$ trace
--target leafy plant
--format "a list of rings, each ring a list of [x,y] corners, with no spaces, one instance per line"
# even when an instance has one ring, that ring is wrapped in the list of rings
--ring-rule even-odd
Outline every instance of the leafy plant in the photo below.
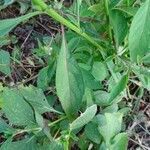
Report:
[[[18,149],[31,149],[46,150],[50,149],[55,150],[66,150],[78,147],[82,150],[88,149],[109,150],[123,150],[127,149],[128,141],[128,135],[123,127],[125,114],[129,109],[125,107],[122,108],[122,102],[131,99],[130,84],[135,84],[138,89],[150,90],[150,84],[149,58],[150,36],[149,32],[150,20],[150,0],[145,0],[141,6],[135,6],[134,1],[116,0],[117,1],[108,0],[100,1],[86,0],[74,1],[70,7],[66,8],[61,2],[55,1],[45,3],[43,0],[32,0],[32,5],[27,6],[31,8],[27,14],[15,18],[0,20],[0,38],[9,37],[10,32],[18,25],[25,21],[26,22],[34,16],[46,14],[61,24],[61,34],[58,33],[48,41],[49,44],[38,39],[39,48],[38,46],[32,52],[38,62],[44,65],[37,75],[36,85],[20,84],[7,85],[6,83],[0,85],[0,105],[1,109],[0,130],[5,140],[1,145],[1,150]],[[4,46],[8,44],[2,42],[1,47],[6,50],[0,50],[0,71],[3,76],[13,79],[13,68],[11,65],[15,63],[22,64],[16,57],[15,58],[13,53],[9,53]],[[33,67],[35,63],[30,60]],[[44,117],[48,115],[50,118]],[[19,140],[16,138],[20,136]]]

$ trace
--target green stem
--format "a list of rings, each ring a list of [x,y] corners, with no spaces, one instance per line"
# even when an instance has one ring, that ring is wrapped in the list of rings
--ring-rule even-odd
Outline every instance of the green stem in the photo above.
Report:
[[[52,8],[48,7],[48,5],[47,5],[41,0],[32,0],[33,4],[38,8],[44,11],[51,17],[55,19],[57,21],[69,28],[80,35],[86,39],[92,44],[97,47],[102,51],[104,50],[99,44],[98,45],[96,41],[95,43],[95,40],[88,35],[75,25],[70,22],[59,14]]]
[[[67,116],[64,116],[59,119],[55,121],[48,124],[49,127],[53,126],[59,122],[67,118]]]

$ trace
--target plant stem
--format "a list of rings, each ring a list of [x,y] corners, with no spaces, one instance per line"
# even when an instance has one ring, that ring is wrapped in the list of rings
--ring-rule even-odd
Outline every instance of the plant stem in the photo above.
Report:
[[[80,35],[86,39],[93,45],[96,47],[98,47],[101,51],[105,50],[98,44],[96,43],[98,42],[94,42],[96,41],[84,32],[78,27],[70,22],[59,14],[53,9],[49,7],[41,0],[31,0],[34,2],[32,3],[36,5],[34,6],[38,6],[38,8],[42,10],[46,13],[51,17],[55,19],[57,21],[69,28]]]
[[[48,124],[49,127],[53,126],[59,122],[67,118],[67,116],[64,116],[59,119],[55,121]]]

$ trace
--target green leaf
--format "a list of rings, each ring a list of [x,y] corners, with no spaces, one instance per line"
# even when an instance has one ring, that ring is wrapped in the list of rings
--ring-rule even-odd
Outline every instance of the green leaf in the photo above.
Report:
[[[20,92],[26,100],[27,101],[31,104],[34,109],[39,113],[42,114],[46,112],[56,112],[58,113],[55,109],[51,107],[47,101],[47,100],[42,90],[37,88],[33,86],[28,86],[30,87],[24,87],[20,88]]]
[[[39,113],[35,111],[35,117],[37,124],[41,127],[44,134],[48,137],[50,141],[53,141],[53,139],[50,133],[50,128],[49,130],[48,124],[43,118],[43,116],[39,114]]]
[[[115,85],[110,94],[110,97],[108,101],[111,103],[112,103],[114,99],[118,96],[119,96],[119,95],[125,88],[128,82],[128,75],[124,75],[119,82]]]
[[[70,115],[70,117],[75,115],[79,109],[82,101],[82,99],[84,92],[84,84],[82,76],[82,74],[78,65],[74,58],[73,58],[68,50],[65,39],[65,37],[63,37],[61,50],[60,51],[57,64],[56,75],[56,86],[57,94],[64,110],[69,117]]]
[[[8,75],[12,74],[11,73],[10,66],[10,57],[9,52],[2,50],[0,50],[0,71],[5,74]]]
[[[110,14],[110,20],[114,33],[115,40],[117,47],[122,43],[127,34],[128,29],[127,22],[126,18],[124,17],[123,13],[117,10],[111,10],[109,16]]]
[[[99,121],[99,131],[100,133],[103,137],[105,141],[107,146],[110,144],[110,140],[121,131],[122,119],[122,114],[120,113],[106,113],[103,115],[98,115],[97,117]]]
[[[126,133],[121,133],[117,135],[116,135],[112,141],[112,143],[110,147],[111,147],[111,150],[127,150],[128,141],[128,137]]]
[[[102,110],[102,113],[113,113],[118,111],[118,104],[113,104],[109,106]]]
[[[97,111],[97,106],[95,105],[91,105],[93,106],[88,107],[84,113],[83,113],[75,120],[70,124],[70,130],[74,130],[82,127],[86,124],[92,120],[95,115]]]
[[[92,5],[91,5],[88,9],[94,12],[94,13],[98,13],[102,10],[100,10],[101,6],[101,3],[96,4]]]
[[[15,27],[22,22],[29,19],[30,18],[39,14],[40,14],[42,13],[37,11],[35,12],[29,13],[23,16],[16,18],[8,19],[0,20],[0,36],[3,36],[7,34]]]
[[[137,7],[128,7],[124,6],[126,7],[117,7],[113,9],[118,10],[124,13],[125,13],[130,16],[133,16],[137,13],[138,9]]]
[[[81,70],[84,82],[84,86],[90,88],[90,89],[94,89],[95,90],[100,88],[101,86],[99,81],[95,80],[95,79],[91,73],[89,73],[91,72],[81,68]]]
[[[7,141],[2,144],[1,149],[2,150],[18,150],[16,149],[21,150],[37,150],[38,148],[36,142],[34,138],[32,139],[27,138],[27,139],[22,140],[20,141],[12,142],[12,139],[8,139]]]
[[[145,63],[143,64],[150,65],[150,53],[148,53],[144,58],[143,56],[142,61]]]
[[[38,72],[37,86],[43,90],[46,90],[49,86],[49,84],[55,72],[56,67],[56,63],[54,63],[50,64],[50,65],[46,67],[41,69],[39,73]]]
[[[85,133],[86,137],[92,141],[93,142],[97,144],[100,144],[101,140],[101,136],[98,130],[98,128],[97,124],[96,124],[92,122],[88,124],[87,124],[85,128]]]
[[[108,72],[106,66],[105,67],[104,63],[100,62],[94,62],[92,70],[92,74],[95,78],[95,79],[99,81],[103,81],[108,75]]]
[[[142,83],[143,87],[147,89],[148,90],[150,90],[150,69],[147,67],[141,66],[133,65],[132,69],[133,71],[137,76]]]
[[[53,142],[49,144],[49,150],[63,150],[63,148],[62,144],[58,143],[60,142],[53,141]]]
[[[110,97],[108,92],[100,90],[94,92],[95,103],[100,106],[107,106],[111,103],[109,101],[109,97]]]
[[[150,0],[146,0],[145,2],[138,11],[134,17],[131,26],[129,36],[129,43],[130,57],[132,61],[137,62],[138,57],[142,58],[145,55],[149,52],[150,52],[150,27],[149,29],[150,23]]]
[[[13,128],[12,128],[2,119],[0,119],[0,133],[6,133],[4,132],[10,133],[14,131]]]
[[[2,94],[3,102],[2,109],[8,119],[11,123],[15,125],[19,125],[23,126],[30,125],[34,124],[35,120],[34,119],[34,115],[31,107],[30,106],[23,98],[19,93],[18,90],[14,89],[11,89],[5,88]]]

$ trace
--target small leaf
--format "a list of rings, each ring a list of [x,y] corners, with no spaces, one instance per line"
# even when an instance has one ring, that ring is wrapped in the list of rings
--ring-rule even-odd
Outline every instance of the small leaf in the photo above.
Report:
[[[82,74],[78,65],[74,58],[73,58],[68,50],[65,39],[65,38],[63,35],[62,46],[59,55],[57,64],[56,77],[56,86],[57,94],[59,98],[63,108],[67,115],[70,117],[75,115],[79,109],[82,101],[82,99],[84,92],[84,84],[82,76]]]
[[[40,14],[42,13],[37,11],[35,12],[29,13],[23,16],[16,18],[8,19],[0,20],[0,36],[3,36],[7,34],[15,27],[20,23],[24,21],[29,19],[30,18],[39,14]]]
[[[99,81],[103,81],[108,75],[108,72],[106,66],[105,67],[104,63],[100,62],[94,62],[92,70],[92,74],[95,78],[95,79]]]
[[[28,86],[30,87],[24,87],[20,88],[20,92],[26,100],[27,101],[31,104],[34,109],[39,113],[42,114],[46,112],[54,112],[59,113],[59,112],[55,110],[55,109],[51,107],[47,101],[47,100],[42,90],[37,88],[33,86]]]
[[[114,113],[118,111],[118,104],[113,104],[109,106],[102,110],[102,113]]]
[[[50,83],[53,76],[55,72],[56,67],[56,63],[54,63],[50,64],[50,65],[46,67],[41,69],[39,73],[38,72],[37,86],[43,90],[45,90],[49,87],[49,83]]]
[[[94,90],[99,89],[101,86],[100,82],[96,80],[95,79],[91,73],[89,73],[91,72],[81,68],[81,70],[84,82],[84,86]]]
[[[100,106],[108,106],[110,104],[109,99],[109,93],[105,91],[99,90],[95,92],[94,93],[95,103]]]
[[[92,141],[93,142],[97,144],[100,144],[101,140],[101,136],[98,130],[98,127],[95,123],[91,122],[92,123],[88,123],[85,128],[85,133],[86,137]]]
[[[126,18],[124,17],[123,13],[117,10],[111,10],[109,16],[110,14],[110,20],[114,33],[115,41],[118,48],[119,46],[123,41],[125,37],[127,34],[128,29],[127,22]]]
[[[23,97],[19,94],[18,90],[14,89],[11,89],[5,88],[2,94],[3,102],[2,109],[8,119],[12,124],[16,125],[20,125],[24,126],[34,124],[34,122],[35,122],[33,113],[32,109],[26,101],[24,101]]]
[[[41,115],[37,112],[35,110],[35,117],[37,124],[41,127],[44,134],[48,137],[50,141],[53,141],[53,139],[50,133],[50,128],[49,130],[48,124],[44,119],[42,115]]]
[[[14,129],[9,126],[3,119],[0,119],[0,133],[6,133],[4,132],[10,133],[14,131]]]
[[[146,0],[145,2],[138,11],[134,17],[131,26],[129,36],[129,43],[130,57],[132,61],[137,62],[137,58],[139,57],[141,58],[147,54],[149,51],[150,53],[150,27],[149,29],[150,23],[150,0]]]
[[[94,13],[98,13],[102,10],[100,10],[101,6],[101,3],[96,4],[92,5],[91,5],[88,9],[94,12]]]
[[[10,66],[10,57],[9,52],[2,50],[0,50],[0,71],[5,74],[8,75],[12,74],[11,73]]]
[[[110,147],[111,147],[111,150],[127,150],[128,141],[128,137],[126,133],[118,133],[120,134],[116,135],[112,141],[112,143]]]
[[[95,105],[91,105],[93,106],[88,107],[84,113],[83,113],[75,120],[70,124],[70,130],[72,130],[77,129],[82,127],[86,124],[92,120],[95,115],[97,111],[97,106]]]
[[[2,150],[18,150],[16,149],[21,150],[34,150],[38,149],[36,142],[34,138],[32,139],[26,138],[28,139],[24,139],[20,141],[12,142],[12,139],[9,139],[2,144],[1,149]]]
[[[107,147],[110,143],[110,140],[121,131],[122,119],[122,114],[118,113],[106,113],[103,115],[99,115],[97,116],[99,121],[99,131],[101,135],[102,135],[105,140]]]
[[[110,97],[108,101],[111,103],[112,103],[114,99],[118,96],[119,96],[119,95],[125,88],[127,84],[128,80],[128,75],[124,75],[119,82],[115,85],[110,94]]]

